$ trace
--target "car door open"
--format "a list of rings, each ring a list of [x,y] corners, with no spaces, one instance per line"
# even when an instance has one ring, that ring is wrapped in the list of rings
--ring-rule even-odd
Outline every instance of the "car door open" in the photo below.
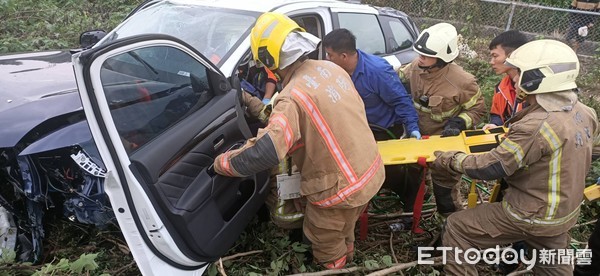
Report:
[[[205,262],[214,261],[228,250],[263,203],[268,191],[268,171],[246,178],[233,178],[216,175],[209,169],[217,155],[231,148],[240,146],[251,135],[245,119],[239,94],[213,64],[182,41],[163,35],[145,36],[127,38],[74,56],[73,61],[84,108],[92,133],[108,171],[107,189],[121,228],[132,218],[136,227],[122,229],[131,248],[134,237],[129,235],[137,231],[143,240],[145,248],[142,253],[134,254],[139,265],[140,254],[152,254],[171,266],[185,270],[202,267]]]

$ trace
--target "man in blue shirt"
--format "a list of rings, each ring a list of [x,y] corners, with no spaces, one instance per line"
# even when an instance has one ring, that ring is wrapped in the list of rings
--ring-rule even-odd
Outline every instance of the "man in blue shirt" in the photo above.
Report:
[[[348,29],[335,29],[324,37],[322,44],[326,51],[328,59],[341,67],[350,75],[356,89],[360,95],[364,103],[368,122],[377,141],[387,140],[401,137],[405,132],[413,138],[420,139],[421,135],[418,124],[418,115],[410,97],[400,80],[398,75],[387,61],[380,57],[356,49],[356,38]],[[416,165],[395,165],[393,166],[385,166],[386,179],[383,186],[391,189],[399,195],[404,204],[403,211],[412,213],[419,186],[414,184],[419,183],[420,167]]]
[[[356,49],[356,37],[348,30],[343,28],[334,30],[325,36],[322,42],[327,54],[328,59],[341,67],[350,74],[352,80],[364,103],[368,121],[374,133],[376,140],[386,140],[392,138],[400,138],[406,129],[406,133],[419,140],[421,136],[418,125],[418,116],[409,96],[396,73],[388,62],[382,58]]]

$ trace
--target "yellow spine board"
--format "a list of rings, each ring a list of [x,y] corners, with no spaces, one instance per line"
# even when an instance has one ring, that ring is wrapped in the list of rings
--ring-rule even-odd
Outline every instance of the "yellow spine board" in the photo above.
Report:
[[[585,199],[588,201],[593,201],[599,198],[600,198],[600,185],[596,184],[592,184],[594,185],[588,186],[589,187],[585,188],[584,193]]]
[[[434,151],[461,151],[467,153],[479,153],[486,152],[494,148],[499,144],[507,129],[502,127],[486,130],[481,130],[463,131],[459,136],[447,137],[441,137],[438,135],[431,136],[427,139],[418,140],[414,138],[383,141],[378,142],[378,148],[385,165],[409,164],[416,163],[419,157],[425,157],[428,163],[435,160]]]

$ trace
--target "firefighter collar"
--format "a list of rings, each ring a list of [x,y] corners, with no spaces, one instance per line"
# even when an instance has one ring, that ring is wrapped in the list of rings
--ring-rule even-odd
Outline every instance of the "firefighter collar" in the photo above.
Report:
[[[536,94],[536,101],[548,112],[566,111],[570,111],[577,102],[578,101],[576,92],[571,91],[561,91],[563,92],[546,93]]]

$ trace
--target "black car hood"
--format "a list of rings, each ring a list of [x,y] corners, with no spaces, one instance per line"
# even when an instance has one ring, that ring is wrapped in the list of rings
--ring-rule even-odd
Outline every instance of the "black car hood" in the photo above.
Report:
[[[45,52],[28,53],[0,56],[0,147],[13,147],[31,130],[47,120],[64,114],[76,112],[83,112],[76,84],[71,61],[71,54],[67,51],[51,51]]]

